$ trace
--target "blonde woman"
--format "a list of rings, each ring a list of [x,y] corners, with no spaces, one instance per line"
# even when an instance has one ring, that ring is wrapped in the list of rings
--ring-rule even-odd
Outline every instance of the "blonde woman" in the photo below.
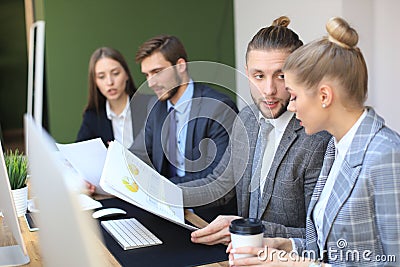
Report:
[[[309,135],[326,129],[333,135],[326,152],[322,169],[309,206],[306,221],[306,239],[267,239],[268,249],[260,252],[261,248],[246,248],[230,250],[231,254],[240,253],[259,252],[259,256],[236,261],[230,256],[231,264],[238,266],[268,265],[272,266],[394,266],[400,259],[400,136],[386,126],[383,119],[370,107],[364,105],[367,95],[367,67],[358,45],[358,33],[342,18],[332,18],[327,24],[328,37],[317,40],[294,51],[288,58],[283,68],[287,89],[291,96],[288,109],[294,112]],[[296,258],[294,253],[285,253],[296,249],[300,258]]]

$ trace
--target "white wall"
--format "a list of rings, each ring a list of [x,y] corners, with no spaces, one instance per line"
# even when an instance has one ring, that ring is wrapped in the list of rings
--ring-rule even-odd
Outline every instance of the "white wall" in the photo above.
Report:
[[[234,0],[236,61],[236,68],[244,73],[245,57],[245,52],[249,41],[260,28],[271,25],[272,21],[282,15],[287,15],[291,20],[289,27],[295,31],[305,43],[326,35],[325,26],[328,19],[334,16],[340,16],[345,18],[358,32],[360,36],[359,44],[367,63],[369,71],[369,97],[367,104],[373,106],[386,121],[389,126],[400,132],[400,121],[394,109],[395,101],[400,98],[400,89],[395,88],[395,78],[400,66],[400,52],[399,48],[400,37],[395,28],[400,22],[398,12],[400,8],[400,1],[396,0],[292,0],[281,1],[260,0]],[[247,82],[243,79],[237,79],[238,92],[248,103],[252,101],[250,96]],[[238,100],[239,108],[243,108],[245,102]]]
[[[374,29],[375,35],[373,36],[374,44],[374,52],[373,56],[374,68],[370,70],[369,75],[373,77],[370,87],[372,92],[370,97],[373,98],[374,106],[380,115],[384,117],[388,125],[400,133],[400,113],[396,106],[398,104],[400,108],[400,88],[399,84],[400,72],[400,37],[398,27],[400,24],[400,1],[396,0],[374,0],[375,17],[374,22]]]

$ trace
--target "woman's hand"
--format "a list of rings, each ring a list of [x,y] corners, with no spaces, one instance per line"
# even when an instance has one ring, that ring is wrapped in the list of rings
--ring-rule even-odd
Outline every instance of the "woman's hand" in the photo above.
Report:
[[[87,181],[85,181],[86,187],[89,195],[93,195],[95,192],[96,186]]]

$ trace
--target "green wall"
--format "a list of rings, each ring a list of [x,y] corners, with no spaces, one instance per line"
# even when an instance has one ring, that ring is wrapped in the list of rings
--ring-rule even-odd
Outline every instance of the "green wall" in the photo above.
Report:
[[[2,131],[12,129],[23,128],[23,115],[26,111],[27,74],[27,50],[25,26],[24,0],[1,0],[0,3],[0,120]]]
[[[140,44],[151,37],[160,34],[170,34],[178,36],[186,47],[190,61],[205,60],[219,62],[234,67],[233,0],[208,0],[198,1],[176,0],[165,1],[159,0],[152,1],[120,0],[111,1],[107,0],[44,0],[44,15],[46,22],[46,55],[50,133],[59,142],[74,142],[81,122],[83,109],[87,100],[87,73],[89,57],[94,50],[101,46],[109,46],[118,49],[125,57],[130,67],[138,88],[145,80],[134,60],[135,53]]]

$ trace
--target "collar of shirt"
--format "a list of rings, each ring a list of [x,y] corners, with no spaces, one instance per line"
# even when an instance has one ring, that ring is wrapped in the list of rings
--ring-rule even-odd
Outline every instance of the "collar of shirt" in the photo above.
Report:
[[[275,119],[268,119],[263,116],[261,112],[259,112],[259,122],[262,118],[264,119],[268,122],[272,124],[274,127],[275,133],[278,135],[282,135],[293,116],[295,114],[294,113],[289,111],[285,111],[282,115]]]
[[[122,114],[116,115],[111,109],[110,104],[108,100],[106,100],[106,111],[107,117],[110,121],[111,120],[114,118],[125,118],[129,109],[129,101],[130,99],[128,95],[127,98],[126,104],[124,110],[120,113]]]
[[[336,150],[335,151],[335,158],[339,157],[338,156],[343,157],[345,156],[347,152],[356,133],[356,132],[362,121],[366,116],[367,114],[367,110],[365,109],[361,116],[359,118],[356,122],[351,128],[342,138],[338,143],[335,137],[334,138],[334,142]]]
[[[261,196],[263,195],[264,187],[265,182],[268,174],[275,154],[282,138],[284,132],[289,122],[293,116],[293,112],[287,111],[282,114],[282,115],[275,119],[267,119],[259,112],[259,123],[263,118],[267,122],[274,126],[269,135],[267,144],[265,148],[265,152],[262,159],[261,171],[260,182],[260,192]]]
[[[170,101],[169,99],[167,102],[167,110],[168,110],[172,107],[179,113],[184,114],[190,106],[191,100],[193,98],[194,88],[193,80],[191,78],[190,80],[185,91],[181,97],[179,99],[175,105],[173,105]]]

